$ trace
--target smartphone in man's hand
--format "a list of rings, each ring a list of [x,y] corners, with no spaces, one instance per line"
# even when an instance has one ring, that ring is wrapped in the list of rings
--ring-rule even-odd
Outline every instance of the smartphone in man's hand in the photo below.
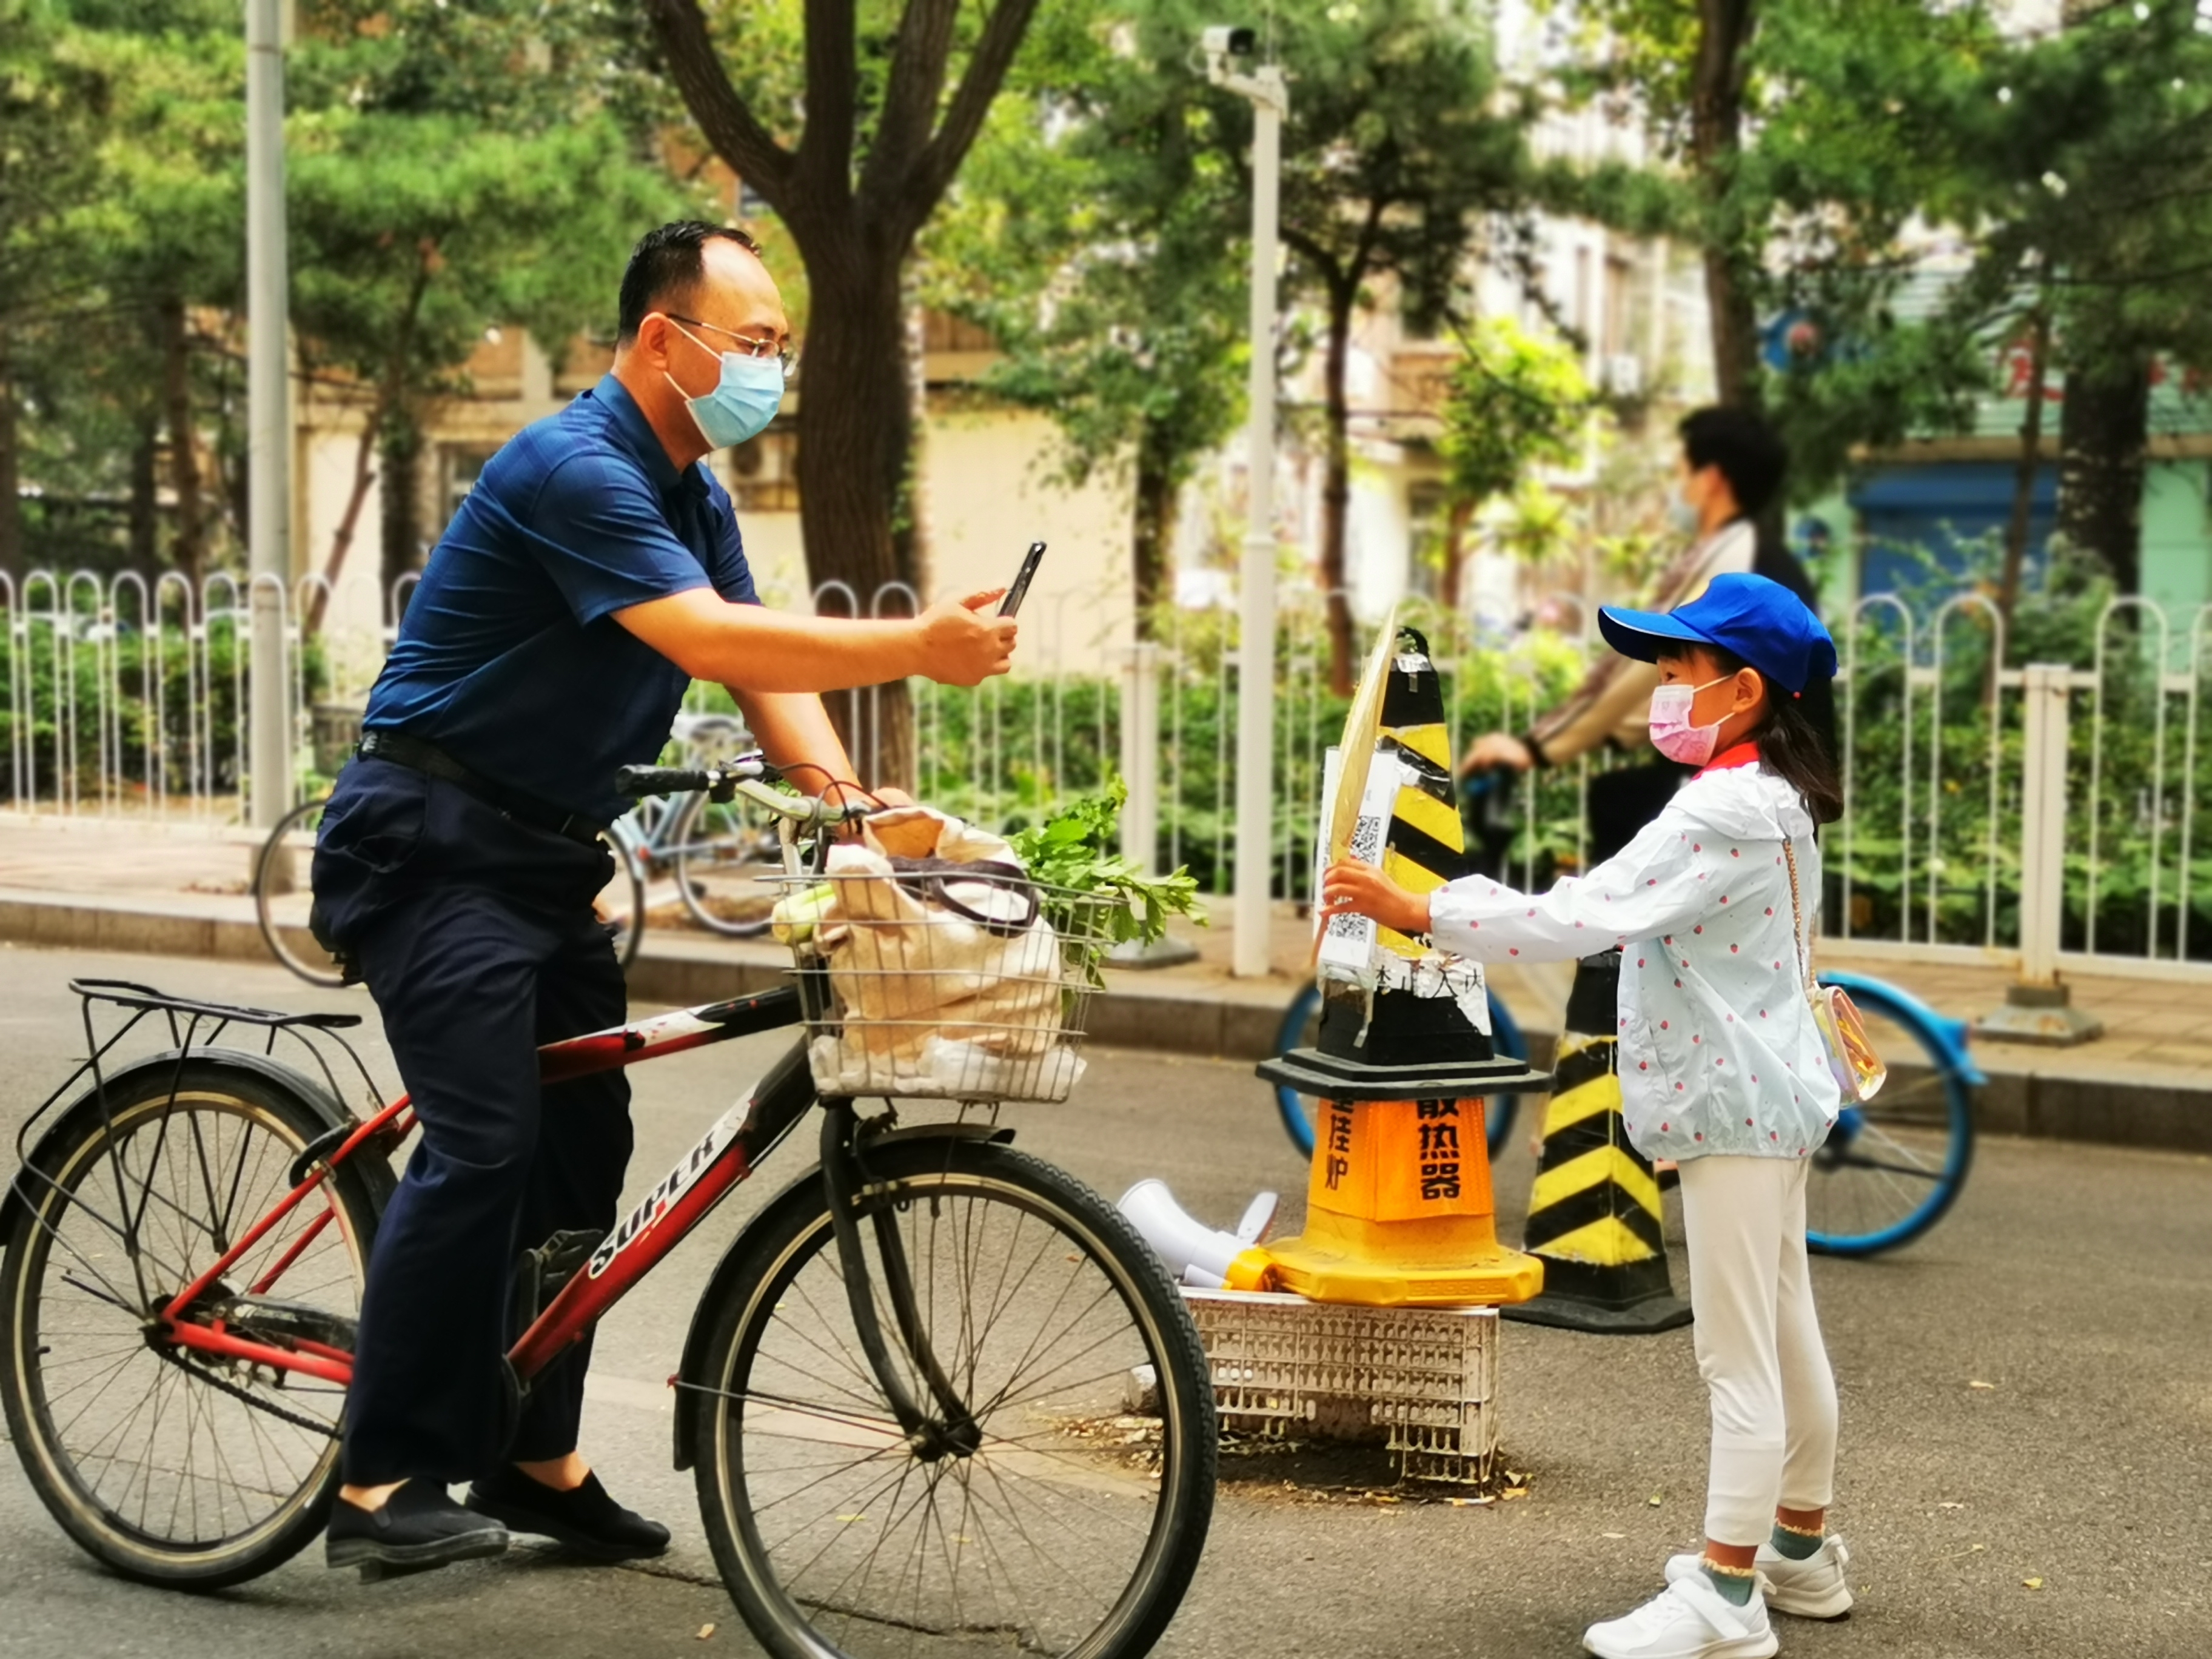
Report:
[[[1025,596],[1046,549],[1045,542],[1036,541],[1030,544],[1017,575],[1004,597],[998,614],[1002,617],[1015,617]]]

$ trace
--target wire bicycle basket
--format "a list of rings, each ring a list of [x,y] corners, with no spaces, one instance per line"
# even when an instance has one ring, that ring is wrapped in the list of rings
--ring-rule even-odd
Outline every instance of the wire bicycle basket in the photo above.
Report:
[[[824,1096],[950,1099],[972,1103],[1065,1101],[1085,1066],[1080,1054],[1100,962],[1115,940],[1119,899],[1035,882],[1016,864],[896,859],[884,869],[833,871],[819,877],[787,878],[775,931],[793,950],[814,1082]]]

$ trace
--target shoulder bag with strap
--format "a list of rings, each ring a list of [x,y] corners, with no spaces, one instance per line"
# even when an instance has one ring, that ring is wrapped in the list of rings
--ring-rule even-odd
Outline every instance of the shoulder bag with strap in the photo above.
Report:
[[[1886,1080],[1887,1068],[1869,1039],[1864,1021],[1843,988],[1818,985],[1808,954],[1793,841],[1786,833],[1783,839],[1790,887],[1793,927],[1804,993],[1827,1058],[1829,1067],[1846,1105],[1872,1099]]]

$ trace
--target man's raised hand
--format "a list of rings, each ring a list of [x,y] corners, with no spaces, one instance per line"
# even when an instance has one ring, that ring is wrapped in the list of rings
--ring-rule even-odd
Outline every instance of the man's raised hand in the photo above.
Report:
[[[924,674],[940,684],[966,687],[976,685],[988,678],[1009,672],[1018,630],[1016,619],[981,614],[1006,591],[1002,587],[975,593],[958,601],[941,601],[923,611],[916,620],[921,637]]]

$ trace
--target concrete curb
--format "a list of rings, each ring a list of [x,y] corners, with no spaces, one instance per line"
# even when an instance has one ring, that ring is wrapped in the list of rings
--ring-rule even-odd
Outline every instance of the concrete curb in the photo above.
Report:
[[[1984,1043],[1974,1051],[1989,1079],[1977,1101],[1977,1127],[1990,1133],[2212,1154],[2212,1076],[2172,1068],[2143,1076],[2112,1076],[2089,1048],[2057,1054]],[[247,901],[220,895],[161,905],[18,889],[0,890],[0,939],[36,947],[82,949],[239,961],[268,961],[268,952]],[[1100,1045],[1198,1057],[1257,1060],[1271,1054],[1291,991],[1271,981],[1226,987],[1123,972],[1093,1000],[1091,1039]],[[690,1006],[782,984],[788,959],[780,946],[747,942],[711,942],[665,933],[648,933],[629,974],[630,994],[640,1002]],[[1537,1068],[1548,1068],[1554,1033],[1524,1027]],[[1901,1067],[1895,1084],[1911,1081]]]

